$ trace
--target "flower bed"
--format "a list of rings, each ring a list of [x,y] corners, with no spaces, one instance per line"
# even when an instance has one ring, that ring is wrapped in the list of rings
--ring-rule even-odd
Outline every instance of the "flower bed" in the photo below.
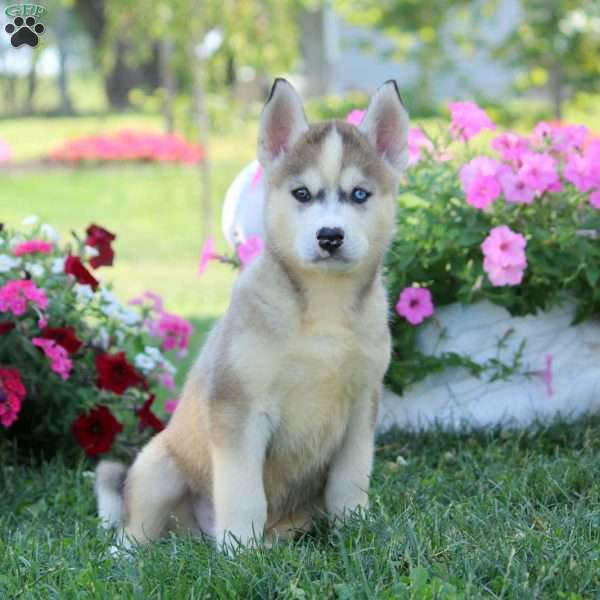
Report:
[[[30,218],[26,233],[0,229],[0,424],[5,436],[16,439],[21,449],[38,448],[46,453],[59,449],[68,450],[78,446],[90,456],[97,456],[113,450],[118,453],[133,451],[151,434],[163,428],[163,422],[151,410],[159,389],[174,390],[175,367],[164,353],[174,350],[185,354],[192,330],[188,322],[166,311],[159,296],[149,293],[131,301],[129,306],[122,305],[109,289],[98,281],[96,270],[113,264],[115,235],[102,227],[90,225],[83,240],[74,237],[72,242],[61,247],[55,231],[49,225],[38,225]],[[166,403],[166,410],[173,410],[174,400]]]
[[[91,163],[152,162],[177,162],[187,164],[195,164],[203,159],[204,153],[201,146],[189,143],[181,137],[175,134],[165,134],[127,130],[117,132],[79,138],[65,142],[50,152],[50,158],[55,161],[74,164]]]

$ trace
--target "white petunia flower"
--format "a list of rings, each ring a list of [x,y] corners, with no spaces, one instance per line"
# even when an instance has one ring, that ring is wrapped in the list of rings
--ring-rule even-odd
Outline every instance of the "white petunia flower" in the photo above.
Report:
[[[43,266],[39,264],[33,263],[26,263],[24,266],[25,269],[35,277],[37,278],[41,278],[44,274],[45,271]]]
[[[89,258],[98,256],[99,255],[99,251],[95,248],[91,246],[85,244],[84,249],[85,256]]]
[[[51,241],[56,242],[60,241],[60,235],[57,230],[48,224],[45,223],[40,226],[40,231],[41,235]]]
[[[76,296],[78,301],[85,304],[89,303],[93,300],[95,296],[93,291],[90,285],[76,284],[75,289]]]
[[[165,359],[159,349],[155,347],[147,346],[144,349],[145,354],[151,357],[155,362],[159,363],[163,363]]]
[[[106,289],[101,289],[100,292],[101,298],[103,302],[110,304],[118,305],[119,303],[118,299],[117,298],[113,293]]]
[[[110,345],[110,336],[106,328],[100,327],[96,335],[92,341],[93,345],[97,346],[106,351]]]
[[[162,363],[161,363],[164,370],[171,374],[171,375],[175,375],[177,371],[176,367],[167,359],[163,357]]]
[[[122,322],[126,325],[131,326],[136,324],[140,322],[141,318],[139,314],[132,310],[128,309],[121,309],[119,317]]]
[[[0,273],[6,272],[19,266],[21,260],[5,254],[0,254]]]
[[[144,354],[138,354],[134,360],[135,366],[139,369],[145,372],[149,372],[155,368],[156,364],[148,355]]]
[[[56,275],[64,273],[64,266],[66,258],[64,257],[54,258],[53,260],[50,267],[51,273]]]
[[[112,318],[116,318],[119,316],[121,308],[117,303],[106,303],[101,305],[100,309],[107,317]]]
[[[39,220],[38,216],[34,215],[29,215],[22,220],[22,225],[27,226],[32,226],[36,224]]]

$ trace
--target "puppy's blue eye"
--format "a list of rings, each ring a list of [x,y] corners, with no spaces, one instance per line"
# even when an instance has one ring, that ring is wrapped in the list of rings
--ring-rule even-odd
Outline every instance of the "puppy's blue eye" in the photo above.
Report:
[[[352,189],[351,197],[353,202],[360,204],[365,202],[371,195],[371,193],[361,188],[356,188]]]
[[[302,187],[295,189],[291,192],[295,199],[302,203],[309,202],[311,199],[311,195],[309,191],[306,187]]]

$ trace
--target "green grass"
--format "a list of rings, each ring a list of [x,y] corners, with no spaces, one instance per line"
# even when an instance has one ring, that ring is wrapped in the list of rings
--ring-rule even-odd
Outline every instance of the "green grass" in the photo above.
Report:
[[[0,488],[3,492],[0,522],[0,598],[53,598],[413,598],[417,599],[538,598],[575,600],[600,596],[600,489],[597,478],[600,462],[600,418],[569,426],[557,425],[530,437],[518,434],[476,435],[451,435],[437,432],[425,435],[389,434],[380,440],[371,493],[371,507],[367,518],[352,518],[341,528],[329,528],[324,521],[315,532],[293,543],[283,543],[269,550],[248,551],[226,559],[205,542],[184,537],[172,537],[123,557],[113,558],[109,553],[111,537],[98,530],[88,462],[69,470],[58,459],[38,469],[5,461],[0,469]]]

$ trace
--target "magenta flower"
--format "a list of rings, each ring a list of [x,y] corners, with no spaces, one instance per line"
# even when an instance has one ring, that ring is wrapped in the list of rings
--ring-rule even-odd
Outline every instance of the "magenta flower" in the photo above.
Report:
[[[0,138],[0,162],[7,162],[10,160],[12,155],[10,145],[4,140]]]
[[[255,192],[263,177],[263,171],[262,167],[259,163],[252,177],[250,184],[250,188],[252,192]]]
[[[459,177],[465,191],[475,179],[481,176],[497,177],[505,167],[497,160],[484,156],[479,156],[474,158],[468,163],[462,166],[459,173]]]
[[[172,374],[167,371],[162,371],[158,376],[158,380],[160,384],[168,390],[172,391],[176,389],[176,384]]]
[[[32,254],[37,253],[48,254],[53,251],[53,243],[41,240],[31,240],[20,243],[14,247],[12,251],[14,256],[21,256],[27,254]]]
[[[397,313],[408,321],[412,325],[418,325],[433,314],[434,310],[431,293],[427,288],[411,287],[406,287],[401,293],[395,308]]]
[[[188,321],[176,315],[162,311],[156,320],[150,319],[146,321],[146,325],[150,333],[162,340],[161,348],[165,351],[174,350],[178,350],[180,355],[185,355],[189,347],[190,338],[193,332],[193,327]]]
[[[501,174],[499,178],[502,187],[502,191],[507,202],[522,204],[531,204],[535,197],[535,190],[527,185],[520,173],[516,173],[510,169],[506,169]]]
[[[484,257],[483,266],[493,286],[514,285],[521,283],[527,263],[525,252],[526,241],[523,235],[514,232],[507,226],[503,225],[492,229],[481,246]]]
[[[498,161],[487,157],[481,156],[473,159],[462,167],[459,174],[465,193],[467,202],[473,206],[482,210],[490,206],[500,195],[502,190],[498,178],[499,174],[506,168]]]
[[[494,130],[495,126],[484,110],[472,102],[468,101],[456,102],[448,104],[451,114],[451,121],[450,130],[454,138],[466,141],[478,134],[481,130],[486,129]]]
[[[545,368],[543,374],[543,378],[546,385],[548,396],[552,397],[555,392],[553,384],[553,354],[547,354],[545,361]]]
[[[529,150],[529,142],[526,138],[510,132],[506,132],[494,138],[491,145],[495,150],[499,152],[503,159],[507,161],[519,161],[523,153]]]
[[[538,192],[542,193],[555,184],[559,179],[556,160],[550,154],[544,153],[525,152],[521,157],[521,166],[519,170],[519,175],[524,183]]]
[[[421,152],[423,148],[429,152],[433,151],[433,145],[430,139],[425,134],[421,128],[417,127],[409,128],[408,139],[409,165],[415,165],[421,158]]]
[[[16,316],[21,316],[26,312],[28,302],[37,307],[43,311],[48,305],[48,299],[43,289],[37,287],[33,281],[29,280],[12,280],[0,287],[0,312],[11,312]]]
[[[356,109],[350,112],[346,117],[346,122],[358,127],[361,123],[366,113],[366,110]]]
[[[242,265],[247,266],[261,253],[264,247],[264,241],[258,236],[251,236],[244,243],[237,245],[237,251]]]
[[[32,345],[39,347],[43,350],[50,362],[51,369],[56,373],[64,380],[68,380],[69,378],[72,367],[72,362],[68,357],[68,353],[66,349],[55,341],[50,339],[36,337],[32,339]]]
[[[501,194],[501,187],[499,183],[495,178],[488,176],[478,176],[469,186],[466,191],[466,198],[467,202],[476,208],[483,210],[489,207]]]
[[[177,407],[179,403],[179,401],[175,399],[167,399],[164,404],[164,408],[167,413],[173,413]]]
[[[211,235],[205,242],[202,248],[198,270],[198,274],[201,275],[205,272],[208,265],[211,261],[219,258],[215,251],[214,239]]]
[[[534,129],[533,139],[538,143],[544,145],[550,145],[552,150],[557,152],[564,153],[577,149],[582,149],[589,134],[589,129],[582,125],[566,125],[544,122],[539,122]]]

